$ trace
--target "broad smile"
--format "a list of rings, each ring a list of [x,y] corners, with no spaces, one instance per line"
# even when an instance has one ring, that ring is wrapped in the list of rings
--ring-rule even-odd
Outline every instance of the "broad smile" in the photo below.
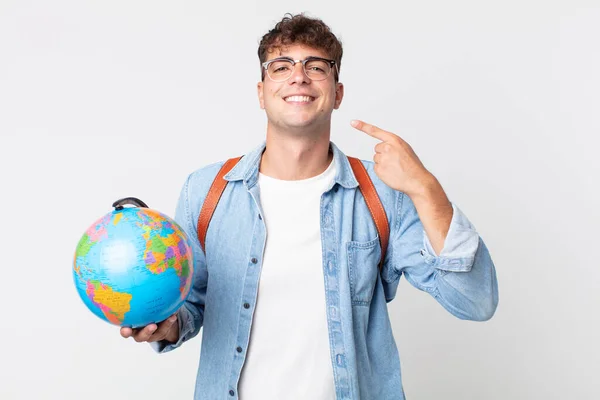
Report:
[[[287,96],[282,99],[288,103],[299,104],[307,104],[313,102],[316,98],[311,96],[305,95],[290,95],[292,96]]]

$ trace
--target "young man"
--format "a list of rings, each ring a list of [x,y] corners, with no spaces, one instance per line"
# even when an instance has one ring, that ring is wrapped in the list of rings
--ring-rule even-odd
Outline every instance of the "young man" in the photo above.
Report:
[[[487,320],[495,313],[498,297],[495,268],[485,245],[464,214],[448,200],[439,182],[422,164],[409,145],[398,136],[358,120],[352,126],[382,141],[375,146],[374,162],[363,162],[383,205],[389,226],[389,239],[381,272],[378,266],[382,252],[378,231],[347,157],[330,141],[331,114],[342,102],[345,87],[338,81],[342,54],[341,44],[322,21],[300,15],[286,17],[262,38],[258,51],[262,69],[262,81],[258,83],[258,99],[268,118],[266,142],[244,156],[224,177],[228,182],[212,218],[203,248],[198,241],[197,225],[199,213],[211,185],[223,163],[212,164],[191,174],[182,189],[175,218],[193,240],[195,268],[193,289],[185,305],[169,320],[134,331],[122,327],[121,335],[150,343],[159,353],[175,349],[204,329],[195,398],[212,400],[226,398],[248,400],[289,399],[403,399],[400,364],[386,305],[393,299],[402,274],[412,285],[432,295],[442,306],[460,319]]]

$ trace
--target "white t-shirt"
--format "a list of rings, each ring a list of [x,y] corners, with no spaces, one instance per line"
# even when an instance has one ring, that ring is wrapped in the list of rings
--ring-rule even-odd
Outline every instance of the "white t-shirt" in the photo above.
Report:
[[[258,182],[267,236],[256,306],[254,313],[246,359],[239,382],[239,400],[299,400],[335,400],[334,379],[330,353],[327,323],[320,228],[320,198],[335,177],[334,161],[321,175],[304,180],[290,181],[279,180],[260,174]]]

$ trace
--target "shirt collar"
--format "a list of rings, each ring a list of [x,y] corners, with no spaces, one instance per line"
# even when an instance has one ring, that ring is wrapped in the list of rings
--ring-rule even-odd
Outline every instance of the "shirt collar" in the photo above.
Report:
[[[228,181],[236,181],[243,180],[244,184],[249,188],[255,185],[258,179],[259,166],[262,154],[266,147],[266,141],[263,141],[260,145],[242,157],[240,161],[223,178]],[[332,150],[336,167],[336,174],[334,178],[334,183],[337,183],[345,188],[354,188],[358,186],[358,182],[355,177],[350,164],[345,154],[332,142],[330,142],[330,149]]]

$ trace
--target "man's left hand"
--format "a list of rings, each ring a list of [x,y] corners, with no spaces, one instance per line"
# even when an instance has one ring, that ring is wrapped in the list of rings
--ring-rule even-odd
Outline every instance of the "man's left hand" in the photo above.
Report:
[[[409,144],[401,138],[393,133],[381,129],[375,126],[359,120],[354,120],[350,123],[353,127],[377,139],[382,141],[375,146],[374,164],[374,170],[378,177],[387,185],[391,188],[403,192],[411,197],[423,194],[430,182],[435,181],[434,177],[424,166]]]

